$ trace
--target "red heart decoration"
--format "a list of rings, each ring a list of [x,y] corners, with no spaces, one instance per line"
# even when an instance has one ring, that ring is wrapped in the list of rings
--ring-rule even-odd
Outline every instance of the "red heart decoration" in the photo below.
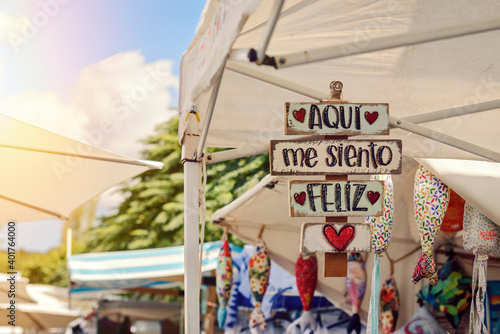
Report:
[[[355,227],[351,225],[345,225],[340,229],[338,234],[335,228],[331,225],[325,225],[323,229],[323,233],[329,244],[338,251],[340,252],[346,249],[353,239],[355,234]]]
[[[297,203],[300,203],[298,204],[303,205],[305,202],[306,196],[305,192],[301,192],[300,194],[296,193],[295,192],[294,197]]]
[[[298,121],[302,123],[304,122],[306,110],[303,108],[299,109],[301,110],[294,110],[293,113],[294,118]]]
[[[378,192],[368,191],[367,196],[372,205],[380,198],[380,193]]]
[[[369,112],[365,112],[364,116],[366,120],[367,120],[370,125],[374,123],[377,119],[378,117],[378,113],[379,112],[375,111],[371,113]]]

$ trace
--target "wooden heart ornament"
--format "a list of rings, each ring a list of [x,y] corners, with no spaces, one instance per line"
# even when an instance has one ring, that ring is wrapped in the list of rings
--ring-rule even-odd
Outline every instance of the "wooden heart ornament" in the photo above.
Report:
[[[380,197],[380,193],[378,192],[368,191],[367,195],[368,199],[372,205],[377,202]]]
[[[298,121],[302,123],[304,122],[306,110],[303,108],[299,109],[301,110],[294,110],[293,113],[293,117]]]
[[[379,115],[377,111],[373,111],[375,112],[365,112],[364,116],[367,121],[370,125],[374,123],[378,118]]]
[[[354,238],[355,234],[355,227],[351,225],[345,225],[341,227],[338,233],[336,229],[331,225],[325,225],[323,228],[323,234],[330,245],[337,251],[341,252],[347,248]]]
[[[305,202],[306,196],[305,192],[301,192],[299,195],[299,193],[295,193],[294,196],[295,201],[301,205],[303,205]]]

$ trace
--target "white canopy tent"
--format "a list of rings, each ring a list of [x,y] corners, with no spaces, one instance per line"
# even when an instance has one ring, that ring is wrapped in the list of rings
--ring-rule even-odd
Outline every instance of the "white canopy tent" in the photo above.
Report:
[[[342,99],[351,102],[389,103],[391,125],[395,127],[387,138],[403,139],[403,173],[399,178],[413,178],[415,159],[455,159],[500,161],[498,122],[500,118],[500,68],[497,61],[500,48],[500,4],[468,0],[452,2],[420,0],[396,2],[370,0],[337,2],[325,1],[212,1],[208,0],[194,40],[184,55],[181,65],[180,117],[179,138],[184,147],[185,171],[185,237],[187,272],[186,286],[196,286],[198,206],[199,164],[204,146],[234,148],[208,157],[213,162],[266,152],[271,139],[292,139],[284,134],[284,102],[313,102],[329,97],[329,82],[340,80],[344,86]],[[499,184],[497,164],[456,160],[428,160],[427,167],[446,182],[463,183],[458,187],[450,186],[494,221],[500,222],[500,211],[491,193]],[[186,326],[190,333],[198,333],[197,292],[188,290]],[[401,206],[412,207],[411,194],[400,194],[396,184],[395,190]],[[203,131],[189,114],[196,110],[203,126]],[[395,218],[395,224],[408,218],[406,214]],[[249,235],[235,232],[239,237],[249,239]],[[484,183],[476,183],[479,175]]]

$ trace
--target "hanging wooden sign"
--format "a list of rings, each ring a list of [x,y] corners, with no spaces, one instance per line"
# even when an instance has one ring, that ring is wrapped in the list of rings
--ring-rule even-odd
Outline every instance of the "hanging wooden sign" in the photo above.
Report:
[[[380,216],[383,212],[383,181],[289,181],[290,194],[290,213],[291,217],[320,217],[343,216]]]
[[[331,223],[302,223],[300,246],[300,252],[316,252],[337,253],[360,252],[370,252],[371,248],[371,232],[369,224]]]
[[[388,104],[365,103],[336,103],[332,102],[314,103],[287,102],[285,105],[285,135],[309,135],[313,134],[322,135],[359,135],[363,134],[374,135],[384,135],[389,134],[389,108]]]
[[[401,174],[402,150],[401,140],[336,140],[292,141],[272,140],[270,150],[271,175],[329,175],[352,174]]]

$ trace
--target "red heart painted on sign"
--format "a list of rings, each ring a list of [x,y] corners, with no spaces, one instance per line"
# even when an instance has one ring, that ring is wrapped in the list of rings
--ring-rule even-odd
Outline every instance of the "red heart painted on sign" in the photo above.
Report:
[[[367,196],[372,205],[379,199],[380,195],[380,193],[378,192],[368,191]]]
[[[295,119],[302,123],[304,122],[306,110],[303,108],[302,107],[299,111],[295,110],[293,111],[293,115]]]
[[[353,239],[355,234],[355,227],[351,225],[345,225],[340,229],[338,234],[335,228],[331,225],[325,225],[323,229],[323,233],[329,244],[336,250],[340,252],[346,249]]]
[[[301,192],[300,194],[296,193],[295,192],[294,197],[297,203],[300,203],[298,204],[303,205],[305,202],[306,196],[305,192]]]
[[[377,119],[379,114],[377,113],[379,112],[375,111],[371,113],[369,112],[365,112],[364,116],[366,120],[367,120],[370,125],[374,123]]]

